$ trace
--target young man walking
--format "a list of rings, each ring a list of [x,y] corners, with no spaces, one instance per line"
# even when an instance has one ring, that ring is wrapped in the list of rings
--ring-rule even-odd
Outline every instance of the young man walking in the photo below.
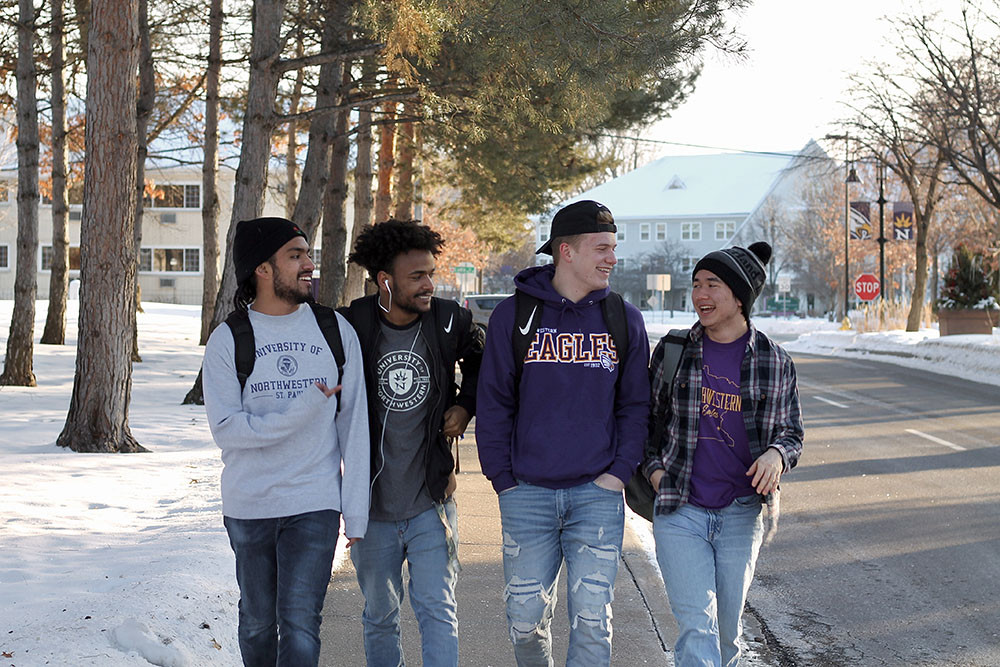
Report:
[[[436,258],[445,242],[435,231],[416,222],[391,220],[364,228],[349,259],[365,268],[379,292],[355,301],[342,311],[358,332],[362,347],[369,406],[371,470],[371,510],[366,539],[352,550],[352,558],[365,602],[363,617],[364,643],[368,666],[393,667],[404,665],[400,633],[399,613],[403,594],[402,565],[408,564],[410,598],[421,632],[423,666],[458,666],[458,625],[455,592],[458,571],[455,461],[451,451],[451,440],[462,435],[475,412],[475,391],[484,340],[469,311],[452,301],[433,298]],[[461,388],[455,386],[455,361],[461,367]]]
[[[519,294],[499,304],[491,317],[479,385],[476,434],[482,470],[498,494],[502,524],[506,603],[509,631],[518,665],[552,665],[550,622],[556,603],[556,583],[564,561],[567,567],[570,632],[567,665],[609,666],[612,648],[612,600],[624,530],[624,488],[639,464],[647,429],[649,390],[647,371],[649,345],[641,313],[628,303],[617,316],[625,322],[628,344],[613,338],[602,302],[609,298],[609,276],[615,264],[616,228],[610,210],[595,201],[581,201],[562,208],[553,218],[551,238],[537,252],[553,255],[553,264],[525,269],[514,278]],[[522,365],[512,352],[512,337],[527,334],[535,330]],[[536,305],[522,321],[515,321],[518,299],[531,298]]]
[[[224,522],[235,554],[237,580],[240,591],[238,636],[244,665],[258,667],[318,665],[320,649],[319,626],[342,516],[349,547],[364,537],[368,518],[368,426],[359,343],[344,318],[336,316],[344,355],[342,381],[338,384],[339,367],[310,303],[313,267],[305,234],[293,223],[281,218],[259,218],[238,223],[233,246],[238,287],[235,308],[251,332],[246,342],[253,369],[242,378],[235,327],[222,325],[214,330],[206,346],[203,369],[205,406],[212,434],[221,451],[224,465],[221,482]]]
[[[663,371],[664,344],[655,349],[650,368],[653,402],[650,419],[666,423],[661,443],[648,443],[643,470],[658,493],[655,503],[654,529],[657,557],[679,633],[675,648],[677,667],[720,665],[735,667],[740,661],[741,617],[763,535],[762,504],[770,506],[772,525],[776,525],[778,484],[782,473],[795,465],[801,452],[803,435],[794,365],[788,354],[751,324],[750,311],[766,280],[765,266],[771,255],[770,245],[759,241],[748,248],[734,247],[709,253],[694,266],[692,300],[700,321],[691,328],[675,377]],[[664,384],[674,383],[669,405],[659,402]]]

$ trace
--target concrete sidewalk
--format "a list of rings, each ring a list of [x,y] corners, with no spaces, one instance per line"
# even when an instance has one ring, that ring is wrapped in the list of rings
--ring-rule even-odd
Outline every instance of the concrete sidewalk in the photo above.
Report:
[[[498,501],[489,482],[480,471],[471,425],[459,446],[460,462],[456,500],[458,505],[461,571],[457,588],[460,641],[460,664],[464,667],[483,667],[515,664],[508,635],[503,597],[504,581],[501,548],[502,542]],[[670,650],[676,637],[676,629],[658,572],[650,562],[639,536],[632,530],[627,519],[621,564],[615,584],[613,665],[671,665]],[[365,665],[361,617],[364,601],[358,587],[353,567],[348,557],[341,569],[333,574],[323,612],[321,665]],[[552,623],[555,665],[565,665],[568,635],[565,576],[565,572],[560,578],[559,601]],[[402,617],[404,654],[408,665],[421,665],[419,631],[408,599],[403,603]]]

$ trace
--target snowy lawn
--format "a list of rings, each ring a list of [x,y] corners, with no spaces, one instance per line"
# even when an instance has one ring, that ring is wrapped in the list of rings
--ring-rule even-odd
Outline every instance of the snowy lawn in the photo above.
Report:
[[[64,423],[73,383],[77,302],[69,302],[67,346],[35,346],[36,388],[0,387],[0,457],[5,482],[0,489],[0,645],[3,667],[44,665],[161,666],[240,665],[236,631],[238,597],[233,558],[222,523],[218,481],[222,465],[200,406],[180,406],[200,367],[202,349],[197,344],[200,311],[196,307],[148,303],[139,318],[140,349],[144,362],[134,366],[130,422],[133,434],[152,453],[125,455],[81,455],[59,449],[54,443]],[[804,334],[787,348],[800,352],[854,356],[878,354],[879,358],[1000,385],[1000,338],[988,336],[937,337],[936,331],[859,335],[822,320],[760,319],[754,322],[767,333]],[[693,313],[646,314],[651,336],[694,323]],[[12,303],[0,300],[0,346],[5,350]],[[36,312],[36,336],[42,331],[47,303],[39,301]],[[339,546],[337,568],[346,551]]]

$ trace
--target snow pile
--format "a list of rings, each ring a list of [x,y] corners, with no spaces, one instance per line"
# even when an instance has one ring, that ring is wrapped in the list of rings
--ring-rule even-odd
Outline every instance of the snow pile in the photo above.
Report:
[[[863,357],[943,374],[962,377],[971,381],[1000,385],[1000,336],[995,328],[993,335],[962,335],[939,337],[937,329],[924,329],[917,332],[892,331],[858,334],[852,331],[824,331],[805,334],[783,347],[792,352],[859,358]]]
[[[159,639],[143,624],[133,619],[129,619],[111,631],[111,639],[119,648],[128,653],[136,653],[151,664],[163,667],[187,667],[190,663],[184,652],[170,645],[168,640]]]

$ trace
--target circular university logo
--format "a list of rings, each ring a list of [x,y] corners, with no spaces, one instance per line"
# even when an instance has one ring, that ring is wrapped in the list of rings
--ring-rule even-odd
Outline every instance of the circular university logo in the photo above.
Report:
[[[294,357],[287,355],[283,355],[278,358],[276,366],[278,372],[287,377],[291,377],[297,372],[298,366],[297,362]]]
[[[378,397],[388,411],[408,411],[420,406],[428,395],[430,383],[429,370],[426,362],[421,356],[407,352],[393,352],[383,356],[376,364],[376,373],[378,380]]]

